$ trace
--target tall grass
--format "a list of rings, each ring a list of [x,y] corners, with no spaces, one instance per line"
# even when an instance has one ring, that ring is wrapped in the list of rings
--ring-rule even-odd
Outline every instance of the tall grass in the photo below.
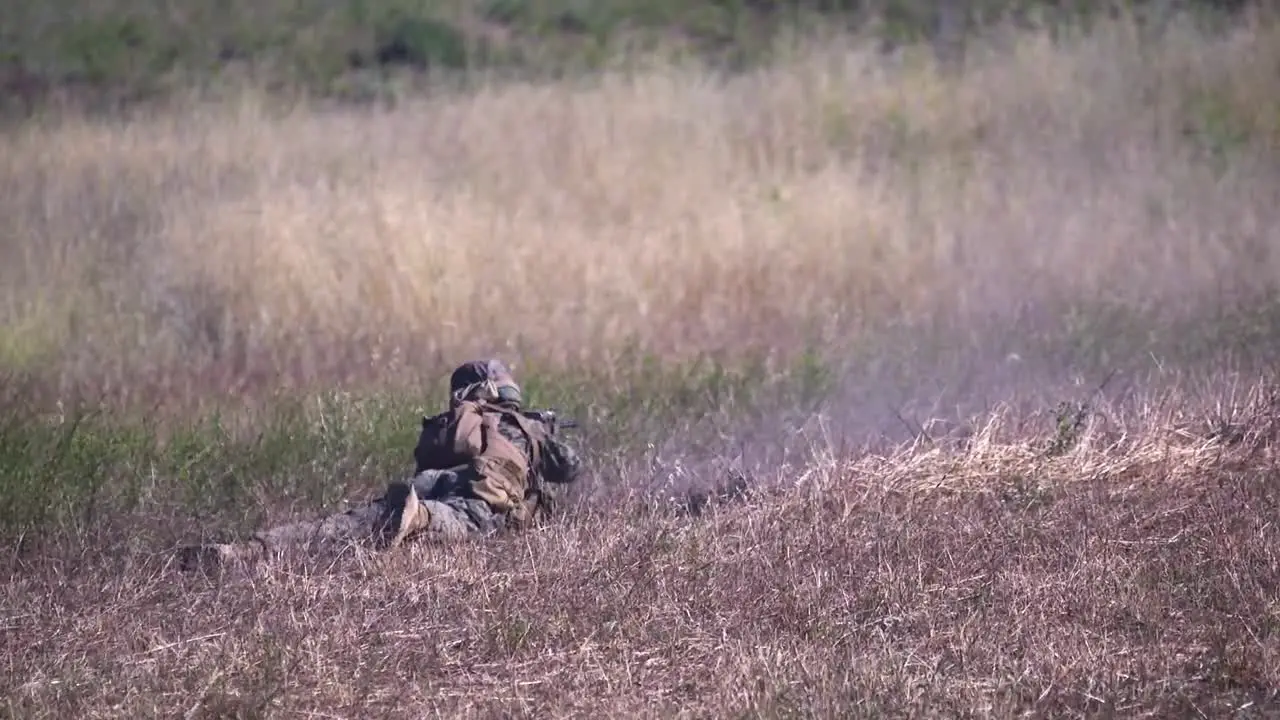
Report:
[[[0,628],[15,650],[0,689],[11,714],[68,717],[110,708],[173,715],[408,712],[565,715],[736,714],[1017,715],[1219,715],[1277,708],[1276,380],[1256,369],[1280,343],[1276,329],[1280,25],[1261,17],[1219,33],[1179,20],[1159,34],[1120,19],[1072,35],[1004,28],[976,41],[961,73],[938,72],[926,50],[883,56],[853,37],[808,38],[767,68],[731,77],[672,62],[550,84],[491,83],[478,93],[439,92],[386,110],[333,109],[246,93],[235,104],[186,103],[112,123],[67,116],[0,137],[0,566],[6,574]],[[168,547],[364,500],[409,467],[413,434],[450,365],[481,351],[513,361],[534,402],[553,401],[585,423],[575,441],[588,457],[587,501],[551,527],[452,549],[308,557],[229,578],[172,577]],[[696,516],[667,513],[660,499],[744,470],[759,494]],[[912,440],[887,450],[858,436],[887,421]],[[1111,369],[1143,366],[1153,373],[1107,385]],[[229,412],[173,413],[207,401]]]
[[[64,116],[0,135],[0,398],[9,410],[0,443],[7,494],[0,525],[29,529],[106,511],[213,513],[211,523],[285,499],[328,506],[340,495],[365,495],[402,470],[418,413],[431,411],[448,368],[475,353],[496,353],[513,363],[534,398],[576,414],[602,490],[704,479],[734,464],[783,464],[822,409],[830,437],[891,426],[899,433],[943,414],[954,422],[1035,386],[1039,405],[1084,393],[1083,371],[1137,361],[1178,374],[1193,359],[1262,359],[1275,344],[1278,195],[1273,169],[1280,135],[1279,24],[1263,16],[1218,33],[1181,19],[1157,34],[1121,19],[1073,35],[1003,28],[975,40],[962,73],[940,72],[924,47],[885,57],[856,37],[814,37],[781,48],[776,65],[731,77],[679,62],[624,63],[614,72],[545,84],[492,83],[472,93],[443,90],[389,109],[337,109],[246,92],[235,103],[186,102],[112,122]],[[174,423],[163,419],[195,405],[217,406]]]
[[[351,379],[387,380],[409,372],[435,372],[473,352],[499,352],[550,368],[610,368],[637,353],[668,360],[845,345],[891,323],[920,321],[963,329],[967,318],[1035,318],[1039,331],[1066,333],[1072,308],[1186,314],[1271,291],[1276,283],[1277,190],[1272,173],[1280,133],[1279,26],[1265,18],[1214,35],[1183,21],[1150,38],[1123,19],[1058,39],[1047,32],[1000,31],[976,43],[959,78],[937,72],[924,51],[887,58],[849,37],[796,44],[774,67],[730,77],[671,63],[552,84],[496,84],[470,94],[442,93],[380,111],[280,105],[252,93],[231,104],[191,103],[112,124],[64,117],[0,137],[0,362],[11,370],[141,397]]]
[[[1095,717],[1273,716],[1280,707],[1277,584],[1276,386],[1272,377],[1225,404],[1236,432],[1210,437],[1182,412],[1201,410],[1194,397],[1176,395],[1177,411],[1133,405],[1080,436],[1067,452],[1052,458],[1016,417],[996,413],[962,446],[820,459],[799,473],[779,466],[762,479],[782,489],[691,517],[627,498],[536,532],[453,547],[411,546],[383,554],[362,548],[290,558],[214,578],[174,573],[168,555],[151,551],[132,533],[11,573],[0,592],[10,671],[0,676],[9,715],[40,718],[118,714],[206,717],[295,715],[408,717],[426,715],[552,717],[791,716],[846,717]]]

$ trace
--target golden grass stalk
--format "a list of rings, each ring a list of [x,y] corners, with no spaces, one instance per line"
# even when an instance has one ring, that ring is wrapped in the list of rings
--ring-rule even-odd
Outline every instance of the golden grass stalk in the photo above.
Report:
[[[481,91],[416,99],[388,110],[276,107],[249,93],[237,104],[189,104],[120,123],[67,118],[0,136],[1,359],[6,365],[125,377],[206,363],[268,370],[286,378],[329,362],[377,368],[481,350],[532,353],[554,364],[607,363],[636,344],[664,359],[841,338],[889,317],[927,318],[1007,309],[1048,297],[1145,307],[1162,303],[1191,307],[1218,301],[1223,287],[1243,292],[1273,287],[1276,277],[1277,186],[1266,167],[1280,137],[1280,99],[1273,71],[1280,59],[1280,25],[1260,19],[1219,35],[1178,23],[1151,39],[1120,19],[1062,41],[1038,31],[1007,32],[977,43],[963,75],[942,76],[916,51],[888,59],[850,38],[815,42],[767,68],[727,80],[689,64],[606,74],[588,82],[492,85]]]

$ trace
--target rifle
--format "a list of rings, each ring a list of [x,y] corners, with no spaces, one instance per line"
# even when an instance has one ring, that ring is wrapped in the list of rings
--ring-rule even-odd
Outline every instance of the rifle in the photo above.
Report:
[[[569,428],[571,429],[579,427],[578,423],[571,419],[561,419],[555,409],[545,409],[543,410],[529,410],[521,411],[521,414],[528,418],[547,425],[551,428],[554,435],[560,428]]]

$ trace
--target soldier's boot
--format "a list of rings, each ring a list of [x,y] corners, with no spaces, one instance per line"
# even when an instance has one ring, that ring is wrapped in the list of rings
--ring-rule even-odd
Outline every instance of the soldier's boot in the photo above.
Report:
[[[247,566],[265,557],[265,546],[259,540],[250,540],[242,543],[227,544],[223,543],[184,547],[178,551],[178,560],[180,569],[185,572],[194,570],[213,571],[236,565]]]
[[[395,548],[414,535],[427,529],[430,525],[431,518],[429,509],[422,504],[412,483],[398,482],[390,485],[384,499],[386,507],[386,516],[382,529],[381,545],[385,548]]]

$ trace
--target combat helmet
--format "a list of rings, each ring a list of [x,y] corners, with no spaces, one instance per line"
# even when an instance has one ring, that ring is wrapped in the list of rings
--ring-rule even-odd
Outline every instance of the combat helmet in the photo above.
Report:
[[[453,372],[450,379],[451,403],[456,404],[468,400],[479,400],[507,404],[518,408],[522,403],[522,391],[505,365],[497,359],[469,361],[457,367]]]

